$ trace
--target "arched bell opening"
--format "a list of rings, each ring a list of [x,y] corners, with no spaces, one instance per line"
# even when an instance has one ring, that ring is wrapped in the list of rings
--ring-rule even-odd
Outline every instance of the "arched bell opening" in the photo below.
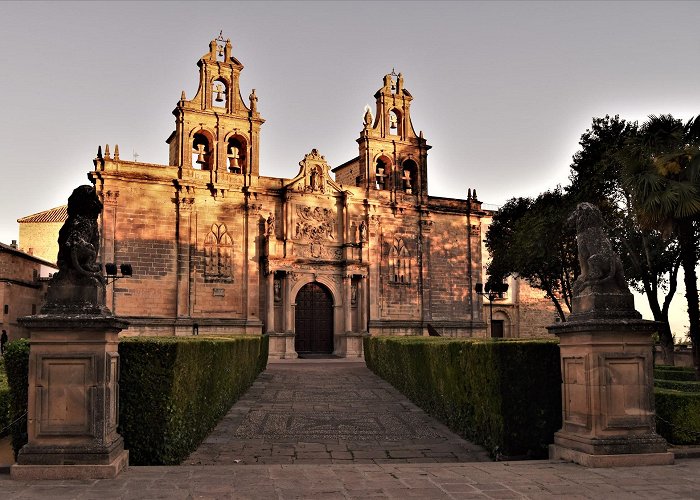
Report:
[[[402,162],[401,183],[402,190],[408,194],[417,194],[417,178],[418,168],[416,163],[413,159],[409,159]]]
[[[233,136],[227,140],[227,149],[228,171],[232,173],[243,174],[247,172],[247,155],[246,157],[247,145],[246,140],[240,136]]]
[[[202,131],[193,134],[192,147],[192,168],[199,170],[212,170],[212,142],[206,134]]]
[[[395,108],[389,111],[389,135],[398,136],[403,136],[401,113],[398,109]]]
[[[391,170],[391,163],[390,159],[385,156],[381,156],[376,160],[375,167],[375,189],[380,190],[387,189],[388,187],[387,180]]]
[[[215,79],[212,84],[212,107],[223,108],[225,109],[227,107],[228,95],[228,86],[226,81],[221,78]]]

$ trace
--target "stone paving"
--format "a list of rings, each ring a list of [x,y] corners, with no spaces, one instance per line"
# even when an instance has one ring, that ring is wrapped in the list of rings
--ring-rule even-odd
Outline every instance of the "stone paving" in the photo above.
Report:
[[[262,499],[362,499],[366,498],[479,499],[529,498],[536,499],[593,499],[638,500],[642,498],[669,499],[700,499],[700,459],[678,460],[675,465],[608,469],[588,469],[574,464],[549,461],[403,464],[399,463],[333,465],[246,465],[218,466],[132,467],[116,479],[84,481],[12,481],[7,474],[0,474],[0,497],[4,500],[49,498],[53,500],[66,499]]]
[[[274,499],[353,499],[376,498],[469,499],[527,498],[536,499],[700,499],[700,459],[679,459],[675,465],[597,469],[556,461],[489,462],[484,451],[458,437],[411,404],[387,384],[371,374],[362,364],[343,361],[273,362],[245,396],[234,407],[204,444],[180,467],[131,467],[114,480],[60,481],[12,481],[8,473],[0,473],[0,498],[4,500],[29,499]]]
[[[251,388],[234,406],[200,447],[183,464],[192,465],[281,464],[417,463],[434,462],[470,462],[491,460],[484,449],[459,437],[408,400],[391,386],[368,370],[363,361],[337,360],[290,360],[271,362]]]

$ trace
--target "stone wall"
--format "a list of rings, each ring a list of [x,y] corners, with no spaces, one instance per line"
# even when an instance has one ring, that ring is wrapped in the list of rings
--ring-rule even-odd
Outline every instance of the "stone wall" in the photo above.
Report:
[[[47,281],[50,272],[54,272],[55,268],[49,264],[6,245],[0,244],[0,330],[7,330],[9,340],[28,336],[28,331],[18,325],[17,318],[38,313],[43,303],[46,291]]]

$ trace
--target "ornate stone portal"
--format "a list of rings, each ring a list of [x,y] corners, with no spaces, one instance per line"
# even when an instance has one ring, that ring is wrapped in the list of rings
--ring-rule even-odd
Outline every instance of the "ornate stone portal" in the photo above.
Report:
[[[554,444],[550,446],[550,458],[570,460],[586,466],[598,467],[673,464],[673,454],[667,452],[665,439],[656,434],[653,388],[652,332],[659,328],[656,322],[643,320],[634,307],[634,303],[622,273],[622,265],[603,229],[602,217],[597,207],[582,202],[570,218],[577,224],[577,238],[581,274],[574,284],[572,313],[568,322],[550,326],[549,330],[560,338],[562,388],[563,428],[555,434]]]
[[[99,249],[99,233],[96,220],[103,207],[92,186],[79,186],[68,200],[68,219],[60,231],[58,261],[60,270],[49,283],[47,302],[39,315],[22,318],[21,322],[30,332],[30,353],[28,409],[28,442],[19,452],[17,463],[11,467],[11,476],[15,479],[65,479],[114,478],[128,465],[128,451],[124,450],[122,437],[117,433],[119,381],[118,333],[129,325],[126,321],[115,318],[105,306],[105,283],[96,260]]]

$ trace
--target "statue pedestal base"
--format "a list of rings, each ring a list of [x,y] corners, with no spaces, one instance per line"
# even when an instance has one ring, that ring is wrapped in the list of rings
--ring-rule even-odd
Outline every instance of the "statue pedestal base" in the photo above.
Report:
[[[655,418],[653,393],[652,334],[659,326],[654,322],[631,318],[627,319],[598,319],[563,323],[547,328],[560,338],[560,353],[561,357],[563,428],[554,435],[554,444],[550,448],[550,458],[571,460],[585,466],[604,467],[623,465],[650,465],[673,463],[673,453],[668,453],[665,440],[655,432]]]
[[[128,453],[124,449],[122,437],[117,433],[118,417],[119,374],[118,333],[129,324],[110,315],[62,314],[42,314],[21,319],[22,323],[30,332],[30,346],[28,404],[28,443],[20,450],[16,465],[11,468],[11,477],[19,479],[77,479],[114,477],[128,465]]]

